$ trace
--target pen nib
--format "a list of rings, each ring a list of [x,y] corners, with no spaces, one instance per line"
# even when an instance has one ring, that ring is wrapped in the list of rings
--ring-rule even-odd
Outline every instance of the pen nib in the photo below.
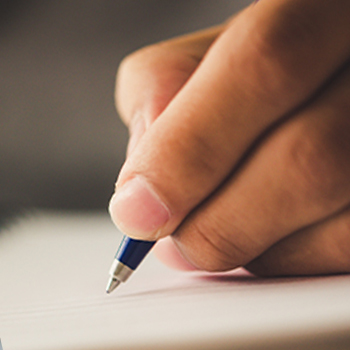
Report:
[[[111,277],[108,282],[106,290],[107,293],[111,293],[120,283],[120,281],[115,278]]]

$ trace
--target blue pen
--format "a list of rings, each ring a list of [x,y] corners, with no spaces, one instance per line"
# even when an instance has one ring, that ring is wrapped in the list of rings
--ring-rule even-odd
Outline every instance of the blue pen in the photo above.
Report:
[[[125,282],[130,276],[150,250],[156,242],[154,241],[146,241],[133,239],[126,236],[124,236],[122,241],[116,254],[112,265],[109,272],[110,278],[107,285],[106,292],[109,293],[113,291],[121,282]]]

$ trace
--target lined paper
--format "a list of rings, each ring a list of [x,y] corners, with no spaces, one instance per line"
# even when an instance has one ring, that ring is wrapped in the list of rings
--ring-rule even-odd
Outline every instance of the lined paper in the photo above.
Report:
[[[105,291],[109,268],[121,237],[106,214],[74,214],[47,212],[41,212],[22,219],[0,233],[0,274],[1,278],[0,301],[0,336],[4,349],[26,350],[155,349],[272,349],[277,348],[320,349],[350,349],[350,276],[340,276],[309,278],[263,279],[255,277],[241,270],[224,274],[187,273],[170,270],[162,265],[150,254],[129,281],[108,296]]]

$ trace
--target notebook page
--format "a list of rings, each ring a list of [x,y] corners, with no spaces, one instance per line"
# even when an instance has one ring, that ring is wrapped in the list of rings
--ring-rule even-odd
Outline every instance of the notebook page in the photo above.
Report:
[[[338,344],[337,349],[349,349],[350,319],[350,278],[346,276],[317,278],[259,279],[240,271],[231,274],[211,275],[200,273],[186,273],[173,271],[163,266],[150,254],[129,281],[121,286],[109,296],[105,293],[108,271],[121,236],[105,214],[86,215],[59,214],[46,212],[27,217],[0,234],[0,274],[1,278],[0,301],[0,336],[4,349],[24,350],[157,349],[231,349],[235,347],[242,349],[272,349],[292,343],[314,346],[319,339],[318,349],[330,349]]]

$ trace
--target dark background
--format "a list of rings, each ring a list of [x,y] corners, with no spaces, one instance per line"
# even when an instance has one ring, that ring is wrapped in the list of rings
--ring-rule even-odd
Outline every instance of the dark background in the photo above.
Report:
[[[115,74],[119,63],[125,55],[145,45],[220,23],[239,9],[249,4],[251,0],[106,0],[34,1],[0,0],[0,212],[15,206],[84,209],[106,208],[119,169],[123,161],[127,140],[127,130],[118,119],[113,100]]]

